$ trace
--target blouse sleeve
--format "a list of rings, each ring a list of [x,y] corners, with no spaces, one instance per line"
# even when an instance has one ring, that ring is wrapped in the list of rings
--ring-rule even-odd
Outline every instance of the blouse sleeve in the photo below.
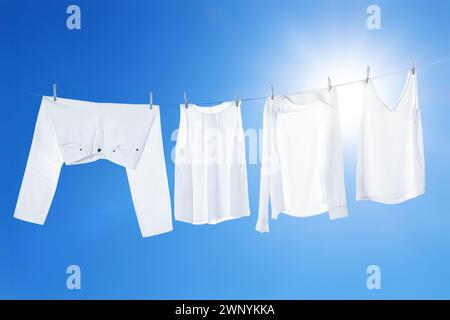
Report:
[[[330,110],[327,129],[325,133],[325,149],[322,161],[324,190],[325,202],[328,206],[329,215],[330,219],[336,219],[346,217],[348,214],[346,202],[346,195],[344,179],[344,173],[343,156],[341,142],[341,133],[339,119],[339,109],[336,96],[336,102],[330,108]]]
[[[259,211],[256,230],[263,233],[269,232],[269,201],[273,212],[282,210],[281,175],[279,161],[275,144],[275,121],[276,117],[275,104],[273,99],[267,99],[264,107],[263,124],[263,134],[260,185]]]

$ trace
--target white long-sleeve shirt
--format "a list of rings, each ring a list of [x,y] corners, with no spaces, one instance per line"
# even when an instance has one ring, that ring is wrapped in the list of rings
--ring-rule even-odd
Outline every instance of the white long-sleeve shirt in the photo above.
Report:
[[[50,97],[43,97],[38,116],[33,139],[14,215],[18,219],[38,224],[44,224],[56,189],[62,164],[73,165],[91,162],[101,159],[107,159],[126,168],[133,201],[142,235],[145,237],[172,231],[171,205],[164,158],[160,122],[159,107],[154,105],[152,109],[147,105],[138,105],[98,103],[59,98],[55,101]]]
[[[346,197],[343,170],[343,158],[341,145],[338,104],[336,90],[332,88],[293,95],[285,95],[267,99],[264,108],[262,160],[260,190],[259,213],[256,230],[260,232],[269,232],[269,200],[272,211],[272,218],[276,219],[281,212],[297,217],[308,217],[328,211],[331,219],[335,219],[347,216]]]

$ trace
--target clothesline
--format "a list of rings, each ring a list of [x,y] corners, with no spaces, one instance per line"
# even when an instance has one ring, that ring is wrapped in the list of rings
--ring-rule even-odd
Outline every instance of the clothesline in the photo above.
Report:
[[[396,71],[374,76],[352,81],[340,83],[331,86],[334,87],[339,87],[356,84],[362,82],[366,81],[368,79],[377,79],[395,75],[410,71],[410,68],[404,69]],[[447,59],[438,60],[424,65],[419,68],[414,66],[415,69],[425,70],[431,67],[442,64],[450,62],[450,58],[445,58]],[[265,95],[267,96],[263,96],[244,98],[237,98],[241,101],[244,102],[259,101],[264,100],[269,96]],[[195,104],[207,106],[219,104],[223,102],[223,101],[218,101],[198,102]],[[180,107],[180,102],[175,104],[156,104],[162,107]],[[303,91],[298,91],[290,94],[296,94],[325,88],[327,87],[322,87],[324,88],[320,88]],[[42,97],[43,95],[31,92],[26,92],[27,94],[35,96]]]

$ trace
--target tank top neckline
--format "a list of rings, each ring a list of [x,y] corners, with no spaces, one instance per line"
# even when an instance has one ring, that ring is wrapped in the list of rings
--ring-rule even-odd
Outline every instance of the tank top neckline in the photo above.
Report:
[[[389,112],[394,112],[398,110],[400,105],[402,104],[410,87],[411,86],[414,75],[413,75],[410,70],[409,72],[406,79],[404,87],[400,96],[396,104],[392,107],[387,104],[381,97],[378,92],[371,78],[369,81],[369,83],[373,93],[375,97],[378,101],[383,107],[383,109]]]

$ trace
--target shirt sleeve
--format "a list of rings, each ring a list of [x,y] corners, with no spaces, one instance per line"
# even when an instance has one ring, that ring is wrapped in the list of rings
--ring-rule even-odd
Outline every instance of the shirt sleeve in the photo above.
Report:
[[[281,175],[277,151],[275,145],[275,108],[273,99],[267,99],[264,108],[263,123],[262,156],[261,163],[260,186],[259,209],[256,231],[263,233],[269,232],[269,201],[273,211],[281,211],[283,206],[281,191]]]
[[[49,112],[48,108],[43,97],[38,115],[31,147],[27,162],[25,171],[14,215],[15,218],[29,222],[39,224],[44,224],[52,201],[55,193],[63,160],[60,151],[55,130]]]
[[[323,170],[324,200],[328,206],[329,216],[332,220],[348,216],[348,212],[346,202],[346,195],[344,177],[344,172],[343,157],[341,141],[341,133],[339,119],[339,107],[336,101],[336,104],[330,107],[329,121],[325,135],[325,148],[322,165]]]
[[[159,107],[154,106],[156,113],[140,160],[136,169],[127,169],[127,174],[133,201],[141,232],[143,237],[147,237],[171,231],[173,229],[172,222],[171,206],[164,154],[161,131]]]

